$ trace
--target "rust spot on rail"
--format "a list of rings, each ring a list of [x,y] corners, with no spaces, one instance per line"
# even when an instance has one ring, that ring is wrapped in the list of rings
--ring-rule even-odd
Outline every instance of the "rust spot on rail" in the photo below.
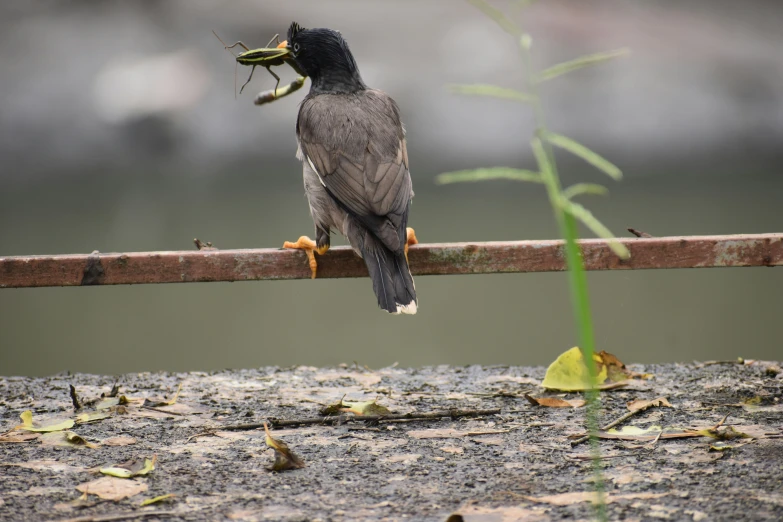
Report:
[[[275,249],[246,249],[124,253],[100,253],[65,255],[0,257],[0,288],[200,282],[289,279],[306,279],[311,277],[306,257],[301,251]],[[612,270],[776,266],[783,266],[783,234],[760,234],[756,235],[663,237],[619,239],[631,251],[631,259],[623,261],[614,255],[603,240],[589,239],[580,241],[587,270]],[[410,247],[409,259],[413,275],[434,275],[561,271],[566,268],[562,241],[558,240],[423,244]],[[348,247],[335,247],[323,256],[318,256],[318,278],[365,277],[367,273],[364,263]]]

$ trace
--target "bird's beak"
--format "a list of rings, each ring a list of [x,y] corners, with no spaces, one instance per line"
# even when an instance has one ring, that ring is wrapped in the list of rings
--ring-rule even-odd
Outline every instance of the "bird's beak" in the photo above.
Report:
[[[286,39],[277,46],[277,48],[286,48],[288,47],[288,43]]]

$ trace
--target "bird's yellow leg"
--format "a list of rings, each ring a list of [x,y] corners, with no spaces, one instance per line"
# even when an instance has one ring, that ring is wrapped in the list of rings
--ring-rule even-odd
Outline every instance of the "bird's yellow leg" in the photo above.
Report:
[[[407,236],[406,243],[404,247],[405,254],[407,262],[408,249],[410,245],[414,245],[418,243],[414,229],[408,226],[406,230]]]
[[[316,252],[320,255],[325,254],[330,247],[327,245],[319,249],[314,241],[306,236],[302,236],[294,243],[288,241],[284,242],[283,248],[296,249],[303,250],[307,255],[311,272],[311,279],[315,279],[317,271],[317,263],[314,255]]]

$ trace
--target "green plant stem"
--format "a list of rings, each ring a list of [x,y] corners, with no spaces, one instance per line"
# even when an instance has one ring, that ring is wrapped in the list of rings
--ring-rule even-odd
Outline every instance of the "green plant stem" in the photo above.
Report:
[[[568,268],[570,290],[573,308],[578,331],[579,344],[593,388],[586,393],[587,404],[586,421],[589,436],[595,482],[595,490],[598,498],[595,505],[597,518],[602,521],[607,520],[607,515],[604,494],[605,490],[600,458],[600,449],[597,431],[599,426],[600,398],[597,389],[597,375],[594,361],[594,336],[586,274],[580,248],[577,242],[578,230],[574,217],[563,210],[563,197],[555,157],[550,143],[546,140],[540,140],[544,155],[543,161],[539,161],[539,166],[555,217],[565,242],[565,250]],[[533,110],[537,136],[541,136],[547,129],[537,84],[534,79],[530,49],[520,42],[524,73],[527,83],[528,92],[532,95],[531,105]]]

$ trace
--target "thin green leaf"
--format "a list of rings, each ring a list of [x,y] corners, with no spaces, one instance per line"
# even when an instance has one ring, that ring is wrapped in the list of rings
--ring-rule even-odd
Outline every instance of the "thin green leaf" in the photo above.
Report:
[[[543,179],[539,173],[523,169],[517,169],[505,167],[496,167],[492,168],[486,168],[451,172],[438,175],[435,181],[438,184],[446,184],[464,182],[472,182],[501,179],[530,182],[539,183],[543,183]]]
[[[608,193],[608,189],[601,185],[590,183],[577,183],[563,190],[562,197],[569,200],[579,195],[589,194],[596,195],[604,195]]]
[[[621,259],[626,259],[630,258],[630,253],[626,247],[621,243],[617,239],[612,232],[599,221],[591,212],[581,205],[564,199],[562,203],[563,210],[582,222],[586,226],[594,233],[598,236],[607,240],[610,247]]]
[[[485,96],[517,101],[525,103],[530,103],[534,102],[536,98],[532,95],[518,90],[506,88],[488,84],[453,84],[446,87],[452,92],[459,94]]]
[[[468,2],[476,7],[493,20],[506,32],[511,35],[517,37],[521,36],[522,32],[518,26],[501,11],[493,7],[487,2],[484,0],[467,0]]]
[[[535,82],[540,83],[549,80],[578,69],[598,64],[620,57],[628,55],[631,49],[625,48],[583,56],[573,60],[557,64],[542,71],[536,75]]]
[[[579,157],[605,173],[613,179],[618,180],[622,179],[622,173],[619,168],[604,158],[583,145],[565,136],[559,134],[548,132],[544,132],[542,137],[553,145],[561,148]]]

